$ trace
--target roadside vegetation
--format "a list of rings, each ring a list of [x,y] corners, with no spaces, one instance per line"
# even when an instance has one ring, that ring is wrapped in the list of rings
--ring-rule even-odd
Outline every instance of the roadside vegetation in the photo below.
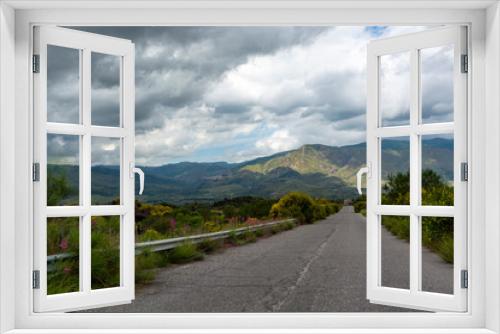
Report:
[[[449,263],[453,263],[453,218],[447,217],[422,217],[422,244],[429,249],[435,252],[445,261]],[[431,170],[424,170],[422,173],[422,205],[453,206],[453,187],[442,179],[437,173]],[[382,203],[392,205],[407,205],[409,202],[409,173],[397,173],[399,174],[389,175],[387,182],[383,185],[382,194]],[[399,238],[408,241],[410,237],[410,228],[407,217],[395,216],[384,216],[382,220],[383,226],[393,234]],[[366,215],[366,198],[363,194],[353,203],[354,211]]]
[[[239,246],[294,228],[300,224],[311,224],[339,211],[341,207],[339,203],[325,199],[314,199],[305,193],[291,192],[277,200],[252,197],[242,197],[220,201],[210,204],[193,203],[177,206],[164,203],[154,204],[137,201],[135,206],[136,222],[136,242],[145,242],[222,231],[233,231],[239,228],[252,226],[282,219],[295,218],[295,222],[287,222],[252,231],[241,233],[232,232],[226,240],[205,240],[198,244],[187,242],[169,251],[155,252],[148,249],[136,256],[135,267],[136,283],[142,284],[152,281],[158,268],[201,260],[207,255],[228,247]],[[91,255],[92,289],[119,286],[120,261],[119,242],[120,220],[118,215],[105,217],[92,217],[91,238],[92,247]],[[79,236],[79,218],[53,218],[48,224],[48,255],[78,254]],[[73,256],[51,262],[48,274],[48,293],[53,294],[78,291],[79,287],[78,277],[79,267],[78,256]],[[69,188],[62,186],[57,188],[57,195],[53,195],[53,202],[57,203]]]

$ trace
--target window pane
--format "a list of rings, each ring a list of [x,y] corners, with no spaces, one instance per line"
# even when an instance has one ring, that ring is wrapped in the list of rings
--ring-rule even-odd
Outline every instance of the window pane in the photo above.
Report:
[[[453,56],[454,50],[452,45],[425,49],[420,50],[421,72],[421,87],[422,123],[447,122],[453,121],[453,74],[454,60]]]
[[[380,56],[380,91],[379,102],[381,126],[388,126],[409,125],[410,119],[410,52]]]
[[[91,241],[92,245],[91,256],[91,285],[92,289],[97,289],[115,287],[120,286],[120,216],[105,216],[97,217],[95,216],[91,218]]]
[[[120,127],[120,57],[116,56],[97,53],[92,53],[91,62],[91,113],[92,125]]]
[[[65,218],[47,218],[47,292],[49,295],[79,291],[79,217],[69,217]]]
[[[381,285],[385,287],[389,287],[405,289],[409,289],[409,262],[410,250],[409,246],[410,232],[410,220],[408,216],[381,216]]]
[[[47,206],[75,205],[79,205],[79,175],[80,137],[72,135],[63,135],[47,134]]]
[[[409,194],[410,186],[410,175],[409,171],[410,155],[409,156],[410,146],[409,137],[396,137],[387,139],[388,138],[381,139],[381,183],[382,189],[381,204],[388,205],[409,205],[410,201]]]
[[[47,119],[49,122],[70,123],[80,123],[79,109],[80,102],[80,50],[56,46],[48,45],[47,48]]]
[[[454,232],[454,220],[450,217],[422,217],[422,290],[425,291],[449,294],[453,294],[453,286],[454,282],[453,277],[454,272],[453,270],[454,244],[453,240]]]
[[[454,198],[454,190],[453,186],[454,174],[454,144],[453,135],[427,135],[421,137],[422,167],[422,205],[453,206]]]
[[[120,204],[120,177],[121,145],[121,139],[117,138],[92,137],[92,142],[92,182],[92,194],[91,205],[116,204]]]

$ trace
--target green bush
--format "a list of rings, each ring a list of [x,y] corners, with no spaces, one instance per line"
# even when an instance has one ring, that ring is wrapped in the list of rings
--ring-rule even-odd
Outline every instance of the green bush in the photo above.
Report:
[[[220,239],[208,239],[204,240],[198,244],[198,248],[199,250],[208,254],[212,253],[223,246],[223,241]]]
[[[453,218],[445,217],[422,217],[422,245],[435,252],[445,261],[451,263],[453,262]],[[422,171],[422,205],[436,205],[449,206],[453,205],[453,187],[447,184],[436,172],[427,169]],[[383,190],[382,201],[384,204],[403,205],[408,203],[409,195],[409,173],[400,173],[388,176],[388,182],[384,185]],[[389,231],[400,238],[407,240],[409,239],[409,224],[404,223],[401,217],[384,217],[383,224]]]
[[[79,265],[78,260],[72,259],[63,260],[57,261],[53,264],[54,268],[49,272],[47,274],[47,294],[51,295],[54,294],[66,293],[71,292],[75,292],[79,291]]]
[[[235,231],[231,231],[228,238],[229,242],[234,245],[243,245],[250,242],[254,242],[258,239],[255,233],[251,231],[247,230],[242,233],[236,233]]]
[[[245,232],[241,234],[241,238],[246,242],[248,242],[252,243],[257,241],[257,238],[254,232],[250,231],[245,231]]]
[[[201,260],[204,258],[203,253],[199,252],[195,244],[187,242],[176,247],[170,251],[168,258],[170,262],[177,264],[184,263]]]
[[[167,265],[167,261],[165,256],[158,252],[151,252],[148,248],[140,254],[135,256],[135,283],[147,283],[152,281],[155,277],[155,273],[154,269],[159,267],[163,267]]]
[[[270,231],[273,235],[281,232],[282,231],[282,227],[278,224],[279,225],[274,225],[272,226]]]
[[[362,213],[364,210],[366,213],[366,201],[356,201],[353,205],[354,211],[357,213]]]
[[[453,263],[454,261],[454,243],[452,235],[445,235],[440,241],[437,246],[437,251],[443,260],[449,263]]]
[[[120,285],[120,216],[105,216],[103,217],[92,217],[91,226],[91,276],[92,278],[91,285],[93,289],[115,287]]]
[[[255,231],[254,232],[257,238],[263,237],[265,234],[265,233],[264,229],[259,229]]]
[[[386,229],[399,238],[404,240],[409,241],[410,235],[410,226],[408,217],[392,216],[382,216],[382,224]]]
[[[316,221],[324,219],[329,216],[326,205],[318,204],[314,204],[313,209],[313,221]]]
[[[314,219],[315,205],[314,200],[308,195],[304,193],[298,192],[290,192],[281,198],[277,203],[273,205],[271,209],[270,214],[273,218],[295,218],[301,224],[309,224],[313,223]]]
[[[286,230],[290,230],[296,227],[296,224],[295,223],[290,221],[291,222],[287,222],[283,224],[283,229]]]
[[[148,229],[145,233],[139,236],[139,240],[142,242],[152,241],[165,239],[165,238],[162,234],[157,231],[153,229]]]

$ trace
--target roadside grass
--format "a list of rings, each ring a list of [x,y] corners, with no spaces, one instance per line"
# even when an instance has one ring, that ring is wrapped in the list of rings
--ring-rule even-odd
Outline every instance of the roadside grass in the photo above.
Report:
[[[224,243],[224,240],[220,239],[215,240],[213,239],[208,239],[204,240],[198,244],[198,249],[202,252],[208,254],[214,253],[217,250],[223,247]]]
[[[446,263],[453,263],[454,244],[453,243],[453,219],[444,217],[422,217],[422,245],[439,255]],[[382,220],[382,224],[387,230],[400,239],[409,241],[410,236],[409,225],[407,221],[401,217],[395,216],[384,216]],[[354,211],[361,214],[366,217],[366,198],[364,194],[358,198],[353,204]]]
[[[425,217],[429,220],[436,220],[437,222],[431,221],[433,222],[423,221],[422,224],[422,245],[440,256],[445,262],[453,264],[454,245],[453,238],[453,220],[446,217]],[[400,239],[407,241],[410,239],[410,225],[408,219],[398,216],[384,216],[382,220],[382,225],[391,233]],[[440,225],[441,229],[436,231],[433,227]]]
[[[203,260],[205,255],[212,254],[218,250],[223,249],[224,245],[233,246],[241,246],[250,243],[257,242],[259,238],[267,237],[281,232],[290,230],[298,226],[295,222],[288,222],[275,225],[274,226],[253,231],[249,230],[239,234],[234,231],[232,231],[227,239],[207,239],[197,244],[187,242],[168,251],[160,252],[153,252],[148,249],[136,256],[136,283],[143,284],[147,284],[154,280],[158,269],[167,267],[172,264],[183,264]]]
[[[218,250],[223,249],[225,245],[232,246],[239,246],[256,242],[261,238],[263,238],[293,229],[299,225],[294,222],[291,221],[252,231],[248,230],[242,233],[238,234],[233,230],[227,239],[207,239],[197,244],[191,242],[187,242],[180,245],[171,250],[159,252],[154,252],[150,249],[146,249],[135,257],[135,282],[138,284],[147,284],[153,281],[156,277],[159,268],[165,268],[173,264],[183,264],[203,260],[206,255],[212,254]],[[49,275],[48,280],[49,294],[55,294],[74,291],[78,291],[78,270],[74,270],[75,275],[68,275],[63,272],[69,268],[78,267],[77,261],[69,259],[56,263],[57,269]],[[141,241],[157,240],[158,236],[155,232],[150,232],[145,235]]]
[[[198,246],[190,242],[186,242],[176,247],[169,252],[168,257],[169,262],[176,264],[180,264],[185,263],[202,260],[204,258],[204,254],[198,250]]]

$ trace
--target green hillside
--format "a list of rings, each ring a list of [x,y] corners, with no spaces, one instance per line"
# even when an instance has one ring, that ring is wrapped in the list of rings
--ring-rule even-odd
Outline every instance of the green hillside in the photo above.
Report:
[[[276,199],[291,191],[305,192],[312,196],[338,200],[356,197],[355,182],[356,172],[365,165],[366,153],[365,143],[338,147],[316,144],[303,146],[294,150],[283,152],[241,163],[213,162],[204,163],[184,162],[164,165],[156,167],[141,167],[146,174],[145,190],[140,200],[152,203],[164,202],[175,204],[194,202],[210,202],[244,196],[250,196]],[[434,169],[447,183],[452,179],[453,149],[453,141],[445,139],[432,139],[425,142],[426,149],[423,155],[423,167]],[[110,203],[119,193],[118,172],[117,166],[93,166],[92,171],[92,203]],[[399,140],[384,140],[382,148],[382,175],[385,180],[389,174],[408,171],[409,161],[409,143]],[[49,171],[54,175],[65,175],[70,186],[78,187],[78,173],[74,166],[61,166],[49,165]],[[75,201],[72,194],[65,201]]]

